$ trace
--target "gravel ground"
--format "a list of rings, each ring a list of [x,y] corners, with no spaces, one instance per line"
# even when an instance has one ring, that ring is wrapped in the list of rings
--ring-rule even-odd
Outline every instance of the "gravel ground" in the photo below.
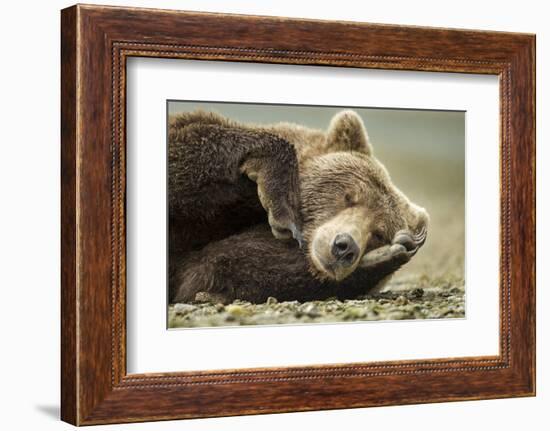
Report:
[[[391,290],[352,300],[341,301],[336,299],[301,303],[297,301],[279,302],[273,297],[263,304],[254,304],[244,301],[236,301],[228,305],[216,304],[174,304],[169,306],[169,327],[173,328],[284,324],[323,323],[359,321],[419,319],[460,318],[465,317],[464,300],[464,279],[426,280],[415,283],[395,283],[391,285]]]

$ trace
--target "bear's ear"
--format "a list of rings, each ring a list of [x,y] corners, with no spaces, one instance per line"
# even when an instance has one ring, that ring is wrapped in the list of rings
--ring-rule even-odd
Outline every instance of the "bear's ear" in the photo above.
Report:
[[[338,113],[333,117],[329,126],[327,137],[327,147],[330,152],[341,151],[354,151],[361,152],[368,155],[372,155],[372,150],[364,124],[359,115],[355,111],[347,110]]]

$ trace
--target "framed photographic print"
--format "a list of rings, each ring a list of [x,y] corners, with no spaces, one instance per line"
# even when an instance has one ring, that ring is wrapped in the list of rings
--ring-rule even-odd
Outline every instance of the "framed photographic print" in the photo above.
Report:
[[[62,420],[79,425],[527,396],[535,394],[535,39],[534,35],[203,13],[80,5],[62,10]]]

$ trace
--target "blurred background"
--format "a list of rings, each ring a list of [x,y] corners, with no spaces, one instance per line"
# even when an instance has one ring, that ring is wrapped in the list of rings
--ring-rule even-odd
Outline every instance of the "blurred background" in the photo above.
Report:
[[[465,206],[465,112],[345,107],[198,102],[192,101],[168,101],[168,115],[196,110],[213,111],[239,122],[262,124],[270,124],[280,122],[291,122],[313,128],[325,130],[334,114],[343,109],[353,109],[362,117],[376,156],[387,168],[394,183],[415,203],[426,208],[431,217],[428,240],[418,254],[393,277],[391,284],[395,287],[406,284],[447,284],[450,288],[454,283],[464,286]]]

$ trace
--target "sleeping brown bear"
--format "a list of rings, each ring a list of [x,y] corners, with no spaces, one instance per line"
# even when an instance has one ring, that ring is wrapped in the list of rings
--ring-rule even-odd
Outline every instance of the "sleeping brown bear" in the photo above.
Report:
[[[392,182],[384,166],[375,158],[362,120],[354,111],[342,111],[333,118],[326,132],[286,123],[264,126],[240,124],[213,113],[198,111],[170,117],[168,142],[169,250],[169,302],[208,301],[226,303],[238,299],[263,303],[270,296],[282,300],[310,301],[336,297],[343,299],[357,297],[384,283],[392,273],[409,261],[426,240],[428,212],[411,202]]]

